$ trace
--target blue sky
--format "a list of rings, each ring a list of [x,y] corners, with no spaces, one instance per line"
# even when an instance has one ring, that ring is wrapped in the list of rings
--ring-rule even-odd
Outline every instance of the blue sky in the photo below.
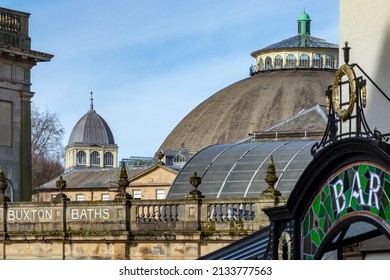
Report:
[[[29,30],[33,49],[55,55],[51,62],[39,64],[32,69],[32,90],[36,93],[32,100],[40,109],[58,113],[60,120],[66,131],[64,146],[74,125],[89,109],[91,89],[94,93],[94,108],[110,125],[119,148],[119,158],[127,158],[132,155],[141,156],[153,156],[170,131],[195,107],[218,90],[249,76],[249,66],[254,63],[251,52],[295,35],[297,31],[297,18],[305,9],[312,19],[311,34],[333,43],[339,43],[339,0],[322,1],[308,0],[220,0],[163,0],[145,0],[141,1],[125,0],[102,1],[98,0],[10,0],[1,2],[2,7],[31,13]]]

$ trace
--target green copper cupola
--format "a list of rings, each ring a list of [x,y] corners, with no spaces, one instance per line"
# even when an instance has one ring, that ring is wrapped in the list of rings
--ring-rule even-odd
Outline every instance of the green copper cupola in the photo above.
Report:
[[[298,35],[310,35],[310,24],[311,20],[309,15],[304,11],[299,17],[298,20]]]

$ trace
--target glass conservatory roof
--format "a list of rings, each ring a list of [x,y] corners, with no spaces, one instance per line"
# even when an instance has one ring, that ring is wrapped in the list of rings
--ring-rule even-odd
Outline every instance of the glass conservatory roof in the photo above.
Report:
[[[311,148],[315,141],[294,141],[292,142],[265,142],[243,143],[213,145],[202,150],[193,156],[181,170],[173,183],[167,196],[168,199],[178,199],[183,198],[191,191],[192,187],[188,181],[195,171],[202,179],[202,183],[198,188],[206,198],[227,198],[258,197],[268,186],[264,180],[270,157],[272,154],[276,170],[276,174],[280,180],[274,186],[287,198],[303,171],[312,159],[311,152]]]
[[[330,43],[323,39],[315,37],[310,35],[306,35],[303,37],[299,35],[297,35],[290,38],[281,41],[270,45],[260,50],[262,51],[275,49],[288,48],[297,48],[302,46],[302,39],[305,42],[304,47],[311,48],[332,48],[337,49],[339,45],[331,43]]]

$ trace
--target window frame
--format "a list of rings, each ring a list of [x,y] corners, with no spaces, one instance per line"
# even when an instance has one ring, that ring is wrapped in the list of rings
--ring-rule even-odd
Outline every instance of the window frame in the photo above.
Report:
[[[166,194],[165,189],[156,189],[156,199],[158,200],[162,200],[166,198]]]
[[[86,152],[83,150],[78,150],[76,153],[76,165],[86,165]]]

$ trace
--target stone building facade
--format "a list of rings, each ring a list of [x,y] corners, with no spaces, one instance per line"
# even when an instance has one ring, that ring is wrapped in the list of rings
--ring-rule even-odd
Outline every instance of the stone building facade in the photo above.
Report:
[[[120,168],[109,168],[111,169],[89,170],[83,169],[63,174],[62,178],[68,182],[68,186],[64,192],[71,201],[105,201],[114,199],[118,188],[116,181]],[[165,199],[171,185],[177,174],[177,170],[165,166],[160,164],[156,164],[148,168],[142,169],[126,169],[129,176],[129,185],[126,190],[135,199],[149,200],[154,199]],[[33,190],[32,201],[39,202],[49,202],[57,195],[58,191],[56,187],[56,182],[59,178],[56,178]]]
[[[21,200],[27,201],[31,200],[31,106],[31,98],[35,95],[31,90],[31,69],[39,62],[45,62],[50,61],[53,56],[49,54],[31,50],[31,40],[28,33],[28,24],[29,14],[4,8],[0,8],[0,110],[1,114],[0,125],[0,168],[3,168],[8,180],[9,186],[7,192],[11,199],[16,201]]]

